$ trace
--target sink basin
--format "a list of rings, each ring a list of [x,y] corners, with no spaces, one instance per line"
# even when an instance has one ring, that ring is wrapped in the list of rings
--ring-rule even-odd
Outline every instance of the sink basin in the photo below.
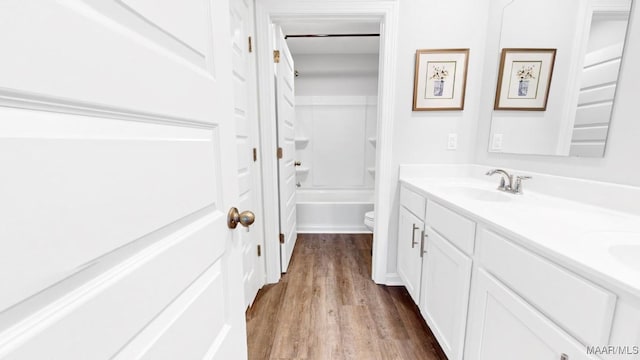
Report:
[[[614,245],[609,248],[610,254],[614,256],[618,260],[623,263],[627,266],[632,268],[640,272],[640,239],[638,244],[624,244]]]
[[[448,187],[452,195],[454,194],[480,201],[495,202],[504,202],[511,201],[513,196],[517,196],[502,193],[497,190],[489,190],[480,188],[468,187]]]

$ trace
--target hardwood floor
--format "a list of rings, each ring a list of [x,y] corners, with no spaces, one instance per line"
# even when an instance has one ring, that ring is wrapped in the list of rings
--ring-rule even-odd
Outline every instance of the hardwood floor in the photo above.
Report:
[[[447,360],[404,287],[388,287],[375,284],[371,279],[371,235],[301,234],[298,238],[288,273],[284,275],[278,284],[268,285],[261,289],[251,309],[247,311],[247,323],[249,358],[253,360],[272,359],[386,359],[406,359]]]

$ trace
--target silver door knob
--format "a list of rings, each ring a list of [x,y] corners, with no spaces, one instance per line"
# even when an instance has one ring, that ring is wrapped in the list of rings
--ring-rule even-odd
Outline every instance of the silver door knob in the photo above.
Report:
[[[228,213],[227,224],[229,229],[235,229],[239,223],[247,228],[254,223],[255,219],[255,214],[249,210],[241,212],[240,213],[236,207],[232,207]]]

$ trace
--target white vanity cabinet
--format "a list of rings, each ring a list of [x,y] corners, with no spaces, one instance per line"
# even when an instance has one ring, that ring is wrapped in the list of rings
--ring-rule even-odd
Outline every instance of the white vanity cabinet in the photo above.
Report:
[[[472,259],[461,251],[440,235],[432,227],[426,226],[426,252],[423,258],[423,266],[421,296],[419,306],[421,312],[449,360],[462,360],[463,354],[472,266]]]
[[[486,228],[480,228],[477,235],[479,248],[476,254],[477,266],[474,275],[468,331],[468,339],[465,360],[512,360],[517,353],[519,359],[552,360],[599,359],[595,356],[587,354],[585,344],[591,345],[608,344],[617,297],[610,292],[543,258]]]
[[[494,214],[452,195],[449,199],[444,186],[414,185],[401,186],[398,250],[398,273],[449,360],[637,360],[638,354],[625,355],[589,354],[586,347],[628,346],[628,351],[636,351],[640,345],[640,298],[613,283],[591,277],[590,269],[574,269],[556,253],[539,246],[535,238],[529,239],[501,223],[501,218],[486,219],[482,214]]]
[[[419,307],[424,318],[450,360],[461,360],[463,354],[472,264],[471,254],[474,246],[475,223],[434,202],[428,200],[409,189],[402,187],[400,199],[398,243],[398,273],[409,293]]]
[[[424,216],[426,200],[419,195],[406,188],[401,188],[398,231],[397,258],[397,272],[410,295],[417,304],[419,300],[422,269],[422,252],[424,235],[424,224],[423,220]]]
[[[479,269],[474,277],[473,296],[469,326],[469,340],[466,350],[465,360],[574,360],[597,359],[586,354],[585,347],[570,336],[499,281],[483,269]]]
[[[433,201],[428,201],[425,220],[426,226],[426,232],[425,243],[426,251],[423,257],[422,283],[419,307],[422,314],[448,358],[452,360],[463,360],[463,355],[472,267],[472,257],[474,250],[476,223]]]

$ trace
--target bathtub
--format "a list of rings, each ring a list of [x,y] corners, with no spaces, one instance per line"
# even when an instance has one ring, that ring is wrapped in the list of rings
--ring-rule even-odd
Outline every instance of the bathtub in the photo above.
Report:
[[[364,214],[374,209],[373,190],[314,190],[298,189],[296,193],[297,232],[302,233],[366,233],[370,232],[364,225]]]

